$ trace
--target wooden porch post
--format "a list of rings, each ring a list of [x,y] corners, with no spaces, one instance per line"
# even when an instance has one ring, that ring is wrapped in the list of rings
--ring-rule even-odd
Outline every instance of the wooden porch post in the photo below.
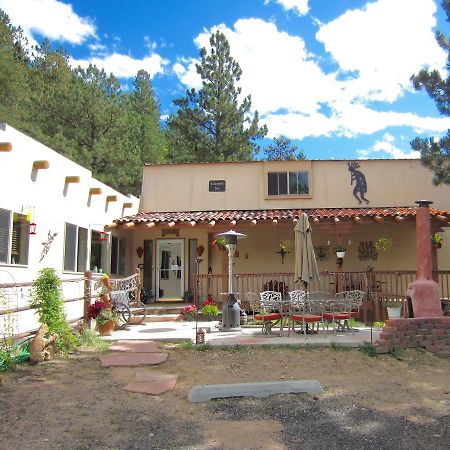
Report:
[[[84,274],[84,294],[83,317],[83,321],[85,326],[90,327],[91,323],[91,321],[88,317],[88,313],[89,307],[91,303],[91,292],[92,276],[92,272],[87,270]]]

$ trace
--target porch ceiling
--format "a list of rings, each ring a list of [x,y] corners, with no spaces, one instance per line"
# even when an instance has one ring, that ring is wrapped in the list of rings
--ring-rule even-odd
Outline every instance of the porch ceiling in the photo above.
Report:
[[[377,208],[336,208],[257,210],[203,211],[160,212],[139,212],[138,214],[117,219],[106,228],[131,228],[137,227],[151,228],[158,226],[168,227],[183,226],[192,227],[199,225],[212,227],[220,225],[230,227],[237,225],[273,225],[279,223],[296,222],[301,213],[305,212],[314,223],[327,224],[343,222],[347,223],[382,222],[386,220],[401,222],[414,219],[416,214],[416,207],[381,207]],[[450,225],[450,210],[430,208],[431,219],[437,221],[442,228]]]

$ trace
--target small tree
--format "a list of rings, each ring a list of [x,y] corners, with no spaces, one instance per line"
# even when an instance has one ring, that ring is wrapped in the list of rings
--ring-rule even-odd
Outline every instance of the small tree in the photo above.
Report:
[[[55,333],[58,335],[56,343],[59,350],[65,352],[76,346],[76,338],[71,329],[66,319],[62,294],[61,282],[53,268],[43,268],[39,273],[38,277],[33,283],[33,292],[30,304],[37,312],[40,323],[44,324],[48,326],[48,333]]]

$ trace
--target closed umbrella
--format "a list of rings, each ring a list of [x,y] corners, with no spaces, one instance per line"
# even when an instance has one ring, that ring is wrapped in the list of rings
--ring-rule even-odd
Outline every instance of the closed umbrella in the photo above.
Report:
[[[305,285],[307,287],[309,283],[319,280],[319,273],[312,241],[311,229],[307,215],[303,212],[296,223],[295,230],[295,282],[301,280]]]

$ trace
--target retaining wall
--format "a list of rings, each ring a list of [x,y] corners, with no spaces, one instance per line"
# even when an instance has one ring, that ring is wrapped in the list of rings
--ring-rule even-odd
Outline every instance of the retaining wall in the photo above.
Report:
[[[450,317],[439,317],[435,318],[420,318],[390,319],[386,321],[386,325],[382,330],[380,337],[375,343],[376,348],[378,353],[387,353],[394,348],[423,348],[440,356],[450,357]]]

